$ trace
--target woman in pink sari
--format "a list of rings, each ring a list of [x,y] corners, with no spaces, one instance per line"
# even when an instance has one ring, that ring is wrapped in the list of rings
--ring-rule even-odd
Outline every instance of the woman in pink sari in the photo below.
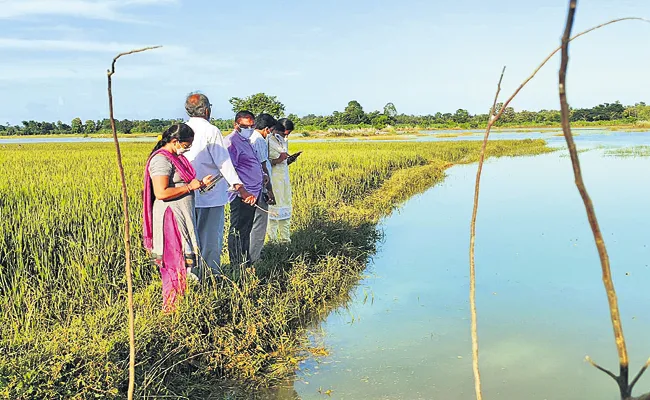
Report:
[[[177,299],[185,292],[187,276],[200,276],[197,264],[198,245],[196,228],[194,191],[210,184],[212,179],[211,175],[204,177],[202,181],[196,180],[196,171],[182,154],[191,147],[195,135],[190,127],[184,124],[175,124],[161,135],[147,162],[144,175],[143,209],[143,240],[145,248],[150,252],[154,261],[160,270],[162,282],[163,308],[165,312],[175,311]]]

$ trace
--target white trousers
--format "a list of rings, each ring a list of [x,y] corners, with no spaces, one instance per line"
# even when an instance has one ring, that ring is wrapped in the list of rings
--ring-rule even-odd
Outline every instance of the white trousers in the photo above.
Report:
[[[290,219],[274,220],[269,218],[267,231],[269,238],[270,242],[290,242]]]

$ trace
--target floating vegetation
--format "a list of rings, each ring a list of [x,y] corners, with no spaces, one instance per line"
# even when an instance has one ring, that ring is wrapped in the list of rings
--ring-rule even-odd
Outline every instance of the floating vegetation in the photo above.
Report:
[[[606,150],[604,154],[607,156],[618,157],[650,157],[650,146],[644,145],[640,146],[627,147],[610,149]]]

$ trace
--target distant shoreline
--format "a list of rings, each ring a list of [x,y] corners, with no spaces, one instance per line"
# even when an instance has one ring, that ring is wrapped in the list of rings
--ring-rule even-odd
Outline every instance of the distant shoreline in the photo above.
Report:
[[[392,128],[378,130],[371,128],[347,129],[338,129],[334,128],[327,130],[305,131],[297,129],[292,136],[293,140],[323,138],[378,138],[387,139],[392,137],[397,138],[426,135],[422,132],[448,132],[452,135],[459,136],[474,133],[483,132],[486,128],[465,128],[455,127],[451,128],[441,127],[432,128],[394,127]],[[92,134],[53,134],[31,135],[0,135],[0,139],[5,140],[14,139],[18,140],[48,138],[77,138],[100,139],[112,139],[112,133],[94,133]],[[650,125],[602,125],[572,125],[572,129],[617,132],[650,132]],[[496,127],[491,128],[493,133],[512,132],[522,133],[547,132],[561,132],[561,126],[518,126]],[[158,133],[135,133],[127,134],[119,133],[117,139],[153,139],[157,137]]]

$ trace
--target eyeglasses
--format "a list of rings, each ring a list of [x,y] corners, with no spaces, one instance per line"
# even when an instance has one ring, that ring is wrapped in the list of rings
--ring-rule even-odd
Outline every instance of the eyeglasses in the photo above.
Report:
[[[190,149],[192,146],[191,142],[190,144],[185,144],[181,142],[179,142],[180,146],[185,149]]]

